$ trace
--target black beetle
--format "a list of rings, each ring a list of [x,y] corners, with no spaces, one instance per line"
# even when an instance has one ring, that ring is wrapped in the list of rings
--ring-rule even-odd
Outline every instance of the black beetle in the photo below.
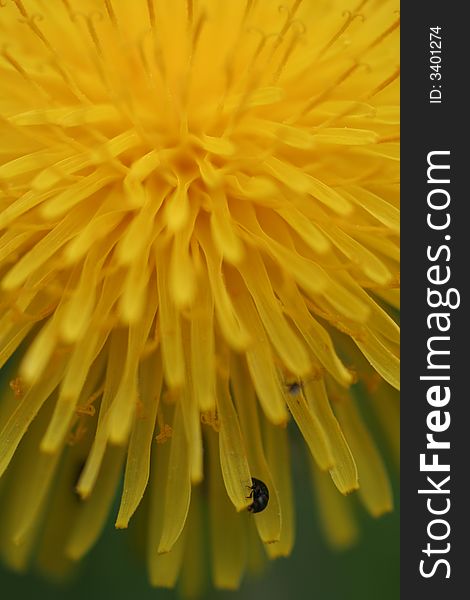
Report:
[[[248,486],[252,493],[246,498],[252,498],[253,500],[252,504],[248,507],[248,511],[254,513],[258,513],[262,511],[267,507],[269,499],[269,490],[264,482],[256,478],[252,478],[252,486]]]
[[[285,384],[287,388],[289,393],[293,396],[295,396],[299,394],[303,391],[303,385],[301,381],[295,381],[293,382]]]

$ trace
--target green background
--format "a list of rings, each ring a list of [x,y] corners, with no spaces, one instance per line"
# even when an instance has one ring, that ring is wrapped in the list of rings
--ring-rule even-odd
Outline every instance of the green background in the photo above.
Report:
[[[202,598],[206,599],[257,600],[264,598],[271,600],[292,598],[296,600],[314,598],[318,600],[399,600],[399,514],[397,496],[395,500],[396,508],[393,513],[376,520],[358,509],[362,532],[359,543],[351,549],[343,552],[333,552],[327,547],[319,528],[309,479],[305,474],[309,472],[305,454],[295,447],[295,439],[293,451],[293,468],[296,503],[297,535],[294,551],[290,558],[270,562],[265,574],[255,579],[246,577],[239,592],[223,592],[207,589]],[[106,531],[85,561],[77,579],[66,586],[52,585],[37,574],[17,575],[9,572],[0,566],[0,597],[6,600],[12,598],[21,600],[29,598],[53,600],[64,599],[70,600],[111,598],[117,600],[136,598],[144,600],[154,598],[167,600],[179,598],[177,592],[151,588],[148,584],[145,569],[132,554],[124,532],[114,530],[111,519]],[[398,489],[395,477],[394,488]]]

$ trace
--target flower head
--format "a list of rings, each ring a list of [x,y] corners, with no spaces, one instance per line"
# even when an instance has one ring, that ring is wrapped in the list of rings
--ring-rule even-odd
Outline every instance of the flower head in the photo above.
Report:
[[[101,533],[125,464],[124,486],[116,527],[127,527],[131,517],[147,519],[147,563],[152,584],[173,586],[182,567],[194,571],[204,503],[208,503],[213,579],[217,587],[237,587],[244,569],[247,539],[256,530],[270,558],[289,554],[293,543],[293,515],[286,422],[293,416],[314,458],[314,478],[325,526],[333,543],[346,544],[354,537],[354,525],[344,495],[356,489],[368,510],[375,516],[391,508],[391,494],[383,464],[357,408],[351,386],[358,381],[365,384],[393,442],[396,438],[393,389],[398,387],[398,330],[390,307],[398,307],[398,122],[397,13],[395,1],[272,2],[268,0],[138,0],[132,3],[116,0],[1,1],[0,190],[1,363],[7,372],[0,405],[0,493],[2,508],[0,551],[12,567],[23,568],[37,544],[37,560],[45,570],[59,573],[85,554]],[[266,509],[250,515],[250,488],[256,479],[270,491]]]

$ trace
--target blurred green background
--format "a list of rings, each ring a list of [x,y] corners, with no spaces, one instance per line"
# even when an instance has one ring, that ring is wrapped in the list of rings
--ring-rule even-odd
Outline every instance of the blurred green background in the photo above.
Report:
[[[294,551],[290,558],[271,562],[264,574],[255,579],[246,577],[239,592],[223,592],[207,589],[203,597],[208,600],[241,599],[247,600],[264,598],[271,600],[292,598],[298,600],[314,598],[320,600],[399,600],[399,515],[396,477],[392,478],[395,492],[395,511],[377,520],[370,518],[364,511],[358,510],[362,533],[359,543],[351,549],[343,552],[334,552],[326,545],[319,527],[314,499],[311,490],[307,458],[294,441],[293,454],[293,471],[296,501],[297,535]],[[101,599],[105,597],[122,600],[133,597],[143,600],[154,598],[168,600],[180,598],[177,592],[150,588],[144,568],[133,555],[125,532],[114,530],[111,519],[105,533],[84,562],[77,578],[66,586],[57,586],[46,581],[37,574],[18,575],[8,572],[0,565],[0,597],[6,600],[12,598],[19,600],[31,598],[53,600]],[[393,468],[388,464],[390,473]]]

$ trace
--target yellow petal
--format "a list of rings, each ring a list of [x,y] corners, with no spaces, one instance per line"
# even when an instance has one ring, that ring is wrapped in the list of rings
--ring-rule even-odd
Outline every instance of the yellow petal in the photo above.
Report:
[[[359,529],[353,514],[353,508],[350,498],[342,496],[338,491],[330,478],[327,474],[320,471],[311,460],[311,465],[315,496],[316,496],[320,519],[319,520],[322,529],[328,541],[333,547],[341,549],[349,547],[356,541],[359,536]]]
[[[335,460],[333,450],[328,444],[327,433],[322,426],[317,414],[310,410],[305,398],[302,387],[295,391],[286,391],[286,401],[293,416],[313,456],[322,470],[334,468]]]
[[[266,547],[266,551],[271,558],[275,558],[281,556],[289,556],[293,547],[295,534],[294,499],[291,478],[289,442],[287,429],[280,427],[276,427],[265,421],[264,430],[266,442],[266,455],[271,472],[274,484],[278,495],[282,518],[280,536],[279,541]]]
[[[378,336],[373,333],[371,329],[367,329],[367,336],[365,340],[355,340],[357,345],[374,368],[391,386],[398,390],[400,389],[400,363],[399,359],[386,342]]]
[[[288,416],[282,391],[282,385],[271,347],[253,302],[247,293],[237,295],[234,299],[238,312],[243,315],[248,328],[252,333],[254,340],[245,353],[251,379],[266,416],[272,422],[278,424],[286,424]]]
[[[75,521],[71,527],[65,549],[66,555],[73,560],[79,560],[91,548],[104,528],[114,498],[115,492],[121,473],[124,456],[123,448],[114,447],[107,450],[97,483],[90,497],[81,504]]]
[[[238,512],[251,505],[251,501],[247,496],[247,491],[252,481],[246,453],[238,419],[230,395],[227,382],[218,381],[218,389],[217,404],[220,423],[219,443],[220,463],[227,494]]]
[[[190,468],[190,460],[188,444],[185,431],[181,405],[177,403],[175,410],[168,468],[168,473],[164,488],[160,492],[165,494],[164,515],[161,537],[158,546],[158,553],[166,553],[171,551],[181,534],[185,523],[189,508],[191,493]]]
[[[326,436],[328,445],[333,459],[333,467],[329,469],[331,476],[335,484],[341,493],[346,494],[351,492],[359,487],[357,468],[353,456],[336,419],[331,408],[326,391],[324,381],[308,381],[304,383],[304,387],[308,402],[312,410],[318,419]]]
[[[376,517],[392,510],[393,504],[391,486],[381,457],[364,423],[352,398],[347,398],[335,404],[336,412],[352,450],[357,464],[359,476],[359,495],[363,503],[372,515]]]
[[[65,360],[56,362],[53,369],[47,373],[47,377],[42,378],[40,382],[30,388],[25,394],[17,408],[11,415],[7,422],[0,433],[0,474],[4,473],[22,438],[26,431],[37,415],[42,405],[53,392],[60,382],[63,377],[65,369]]]
[[[236,590],[239,586],[246,559],[246,514],[237,514],[227,496],[221,471],[218,450],[217,435],[211,431],[207,432],[209,463],[209,516],[212,574],[213,583],[217,588]]]
[[[241,430],[245,443],[250,470],[256,477],[265,483],[269,491],[269,502],[267,508],[254,516],[255,523],[262,541],[269,544],[279,541],[281,532],[281,510],[277,490],[263,449],[260,423],[257,408],[256,398],[252,388],[248,385],[249,377],[246,367],[239,360],[232,356],[231,367],[231,381],[236,408],[239,416]]]
[[[140,380],[141,384],[140,395],[142,406],[137,411],[128,447],[126,468],[121,502],[116,522],[116,528],[125,528],[138,506],[144,494],[149,479],[151,448],[162,383],[162,375],[160,357],[159,353],[153,353],[143,361],[140,370]]]

